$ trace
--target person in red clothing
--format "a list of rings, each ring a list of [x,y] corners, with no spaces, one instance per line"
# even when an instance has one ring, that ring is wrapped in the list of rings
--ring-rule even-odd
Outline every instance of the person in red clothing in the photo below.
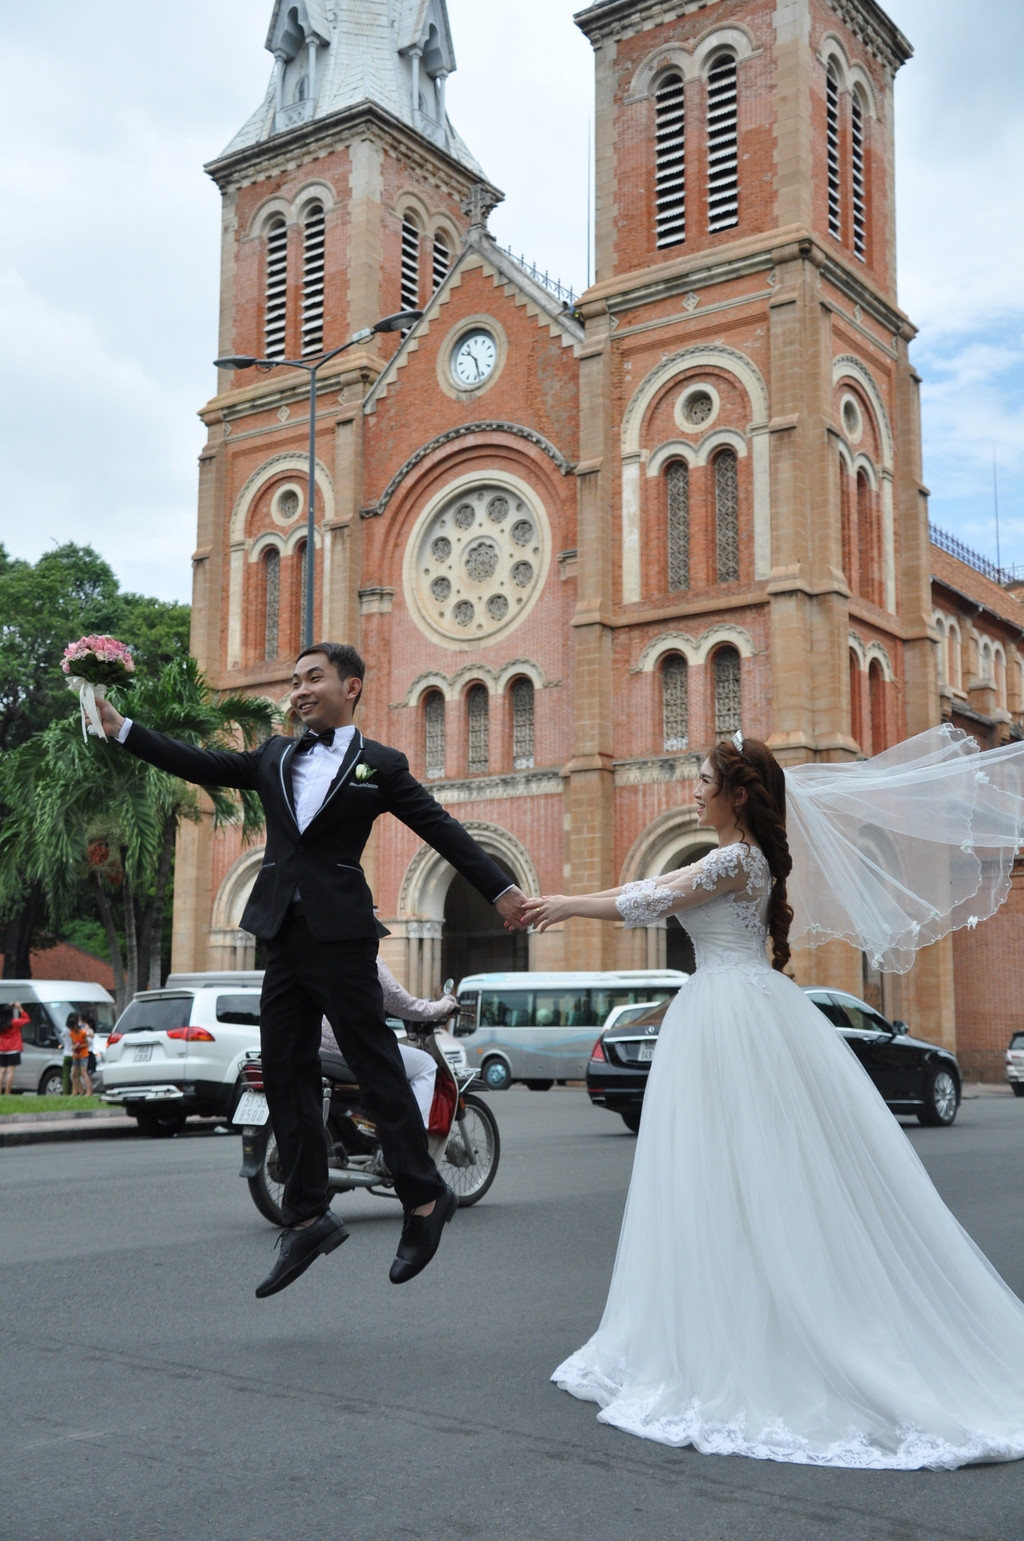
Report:
[[[22,1030],[30,1020],[19,1002],[11,1004],[0,1004],[0,1095],[13,1092],[15,1072],[20,1063],[23,1044]]]

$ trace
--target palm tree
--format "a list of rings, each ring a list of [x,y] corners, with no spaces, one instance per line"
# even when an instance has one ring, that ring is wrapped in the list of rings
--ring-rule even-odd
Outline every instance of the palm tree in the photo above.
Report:
[[[0,911],[13,906],[36,884],[43,895],[51,925],[57,926],[71,910],[85,881],[104,927],[112,957],[118,1006],[121,1010],[138,988],[159,988],[163,919],[177,833],[182,820],[200,821],[206,797],[217,825],[240,822],[245,842],[262,829],[262,809],[255,793],[196,788],[159,771],[109,742],[83,741],[77,714],[42,731],[0,763],[0,801],[8,809],[0,835]],[[267,699],[242,695],[216,697],[192,656],[171,661],[155,678],[137,680],[129,710],[147,725],[191,744],[217,748],[251,747],[273,730],[278,711]],[[122,949],[116,910],[122,910],[124,936]]]

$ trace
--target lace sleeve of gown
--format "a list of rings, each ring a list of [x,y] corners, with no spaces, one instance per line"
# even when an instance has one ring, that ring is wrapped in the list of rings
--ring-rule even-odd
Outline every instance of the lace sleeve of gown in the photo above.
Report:
[[[689,892],[677,886],[662,885],[652,878],[627,883],[615,903],[627,929],[651,925],[668,913],[691,908],[706,902],[705,895],[714,895],[723,879],[734,879],[741,871],[749,876],[745,892],[756,892],[763,884],[766,865],[759,850],[737,843],[712,850],[694,868]]]
[[[627,929],[651,925],[670,911],[678,896],[676,892],[659,884],[652,878],[627,883],[615,902],[616,908],[622,917]]]

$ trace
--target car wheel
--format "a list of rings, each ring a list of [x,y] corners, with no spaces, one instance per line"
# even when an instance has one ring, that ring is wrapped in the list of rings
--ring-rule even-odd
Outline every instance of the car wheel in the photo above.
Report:
[[[928,1082],[924,1106],[917,1115],[920,1123],[927,1126],[950,1126],[955,1119],[960,1101],[960,1088],[956,1077],[948,1068],[941,1066],[932,1071]]]
[[[640,1126],[641,1116],[640,1110],[629,1110],[621,1113],[620,1115],[628,1130],[633,1134],[637,1134]]]
[[[512,1078],[507,1064],[503,1060],[492,1058],[485,1061],[481,1070],[482,1077],[489,1090],[493,1091],[506,1090],[510,1087]]]
[[[186,1116],[180,1109],[150,1107],[141,1105],[132,1111],[139,1125],[140,1132],[152,1138],[169,1138],[180,1132],[186,1125]]]
[[[547,1079],[528,1079],[525,1084],[529,1089],[535,1091],[546,1091],[552,1088],[553,1084],[553,1080]]]
[[[63,1092],[63,1073],[61,1068],[51,1069],[44,1072],[39,1085],[39,1096],[61,1096]]]
[[[1016,1082],[1011,1083],[1013,1093],[1015,1097],[1024,1097],[1024,1082]]]

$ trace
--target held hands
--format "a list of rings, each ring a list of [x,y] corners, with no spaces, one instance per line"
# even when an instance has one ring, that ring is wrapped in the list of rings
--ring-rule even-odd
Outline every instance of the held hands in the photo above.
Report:
[[[106,699],[97,699],[96,704],[104,731],[107,736],[116,738],[125,719]]]
[[[523,907],[527,902],[525,896],[518,887],[513,886],[501,894],[495,902],[495,906],[505,923],[505,929],[516,931],[524,929],[522,914]]]
[[[571,899],[563,895],[547,895],[525,900],[523,911],[523,922],[540,932],[545,931],[551,925],[560,923],[575,913],[573,908]]]

